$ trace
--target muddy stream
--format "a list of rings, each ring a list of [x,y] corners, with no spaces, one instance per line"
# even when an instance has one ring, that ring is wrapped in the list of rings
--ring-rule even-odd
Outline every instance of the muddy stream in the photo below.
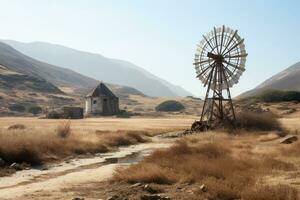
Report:
[[[153,137],[151,142],[128,146],[119,148],[117,152],[104,153],[100,153],[88,158],[78,158],[54,164],[50,164],[38,168],[34,168],[27,170],[18,171],[11,176],[0,178],[0,199],[12,199],[37,192],[44,191],[56,191],[68,187],[72,187],[72,185],[98,181],[102,181],[112,176],[116,167],[129,165],[138,162],[155,150],[155,149],[166,148],[170,147],[174,142],[176,138],[170,138],[159,136]]]

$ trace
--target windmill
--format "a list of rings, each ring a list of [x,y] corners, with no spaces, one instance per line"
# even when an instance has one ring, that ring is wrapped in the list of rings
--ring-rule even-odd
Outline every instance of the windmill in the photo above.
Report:
[[[207,89],[204,103],[200,120],[191,125],[194,130],[197,126],[209,128],[217,125],[221,125],[228,122],[233,123],[235,122],[235,114],[230,92],[230,87],[237,83],[240,77],[245,70],[245,65],[247,54],[245,50],[244,40],[238,35],[237,30],[233,30],[223,25],[222,27],[216,28],[206,34],[197,46],[195,55],[194,64],[196,71],[197,77],[204,85]]]

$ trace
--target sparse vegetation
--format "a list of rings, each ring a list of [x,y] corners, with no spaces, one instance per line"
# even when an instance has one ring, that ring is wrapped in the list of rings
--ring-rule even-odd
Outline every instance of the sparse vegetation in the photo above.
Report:
[[[15,124],[10,126],[9,125],[8,130],[20,129],[24,129],[27,127],[25,125],[21,124]]]
[[[157,106],[155,107],[156,111],[168,112],[172,112],[184,110],[185,109],[184,105],[177,101],[171,100],[167,100],[169,101],[165,101],[161,103]]]
[[[185,183],[195,185],[205,185],[205,192],[199,189],[193,194],[189,194],[192,199],[196,199],[201,197],[209,199],[227,200],[232,199],[240,199],[285,200],[293,200],[297,199],[297,191],[286,185],[269,185],[266,183],[262,184],[259,180],[266,175],[270,174],[275,171],[285,171],[296,170],[295,165],[288,163],[277,158],[273,158],[272,154],[254,155],[247,150],[236,150],[233,148],[234,144],[233,139],[229,136],[222,136],[218,138],[214,138],[213,143],[210,139],[191,137],[180,141],[170,149],[157,151],[139,163],[125,169],[120,168],[115,172],[114,181],[119,182],[125,181],[131,184],[136,183],[145,183],[149,184],[153,183],[160,184],[181,184]]]
[[[290,91],[272,90],[268,90],[264,91],[255,97],[257,99],[264,102],[274,102],[291,101],[295,101],[299,102],[300,100],[300,92],[296,91]]]
[[[69,137],[71,134],[71,122],[69,121],[64,121],[66,122],[61,122],[56,129],[56,133],[58,137],[65,138]]]
[[[57,129],[53,132],[49,132],[31,129],[12,129],[9,134],[4,132],[0,133],[0,157],[9,164],[15,162],[20,163],[24,162],[32,164],[40,164],[47,161],[55,160],[78,154],[106,152],[110,149],[123,145],[127,145],[134,144],[146,141],[145,135],[149,133],[142,131],[104,131],[100,134],[90,134],[88,138],[83,135],[78,135],[72,134],[69,120],[68,121],[58,125]]]
[[[276,117],[270,113],[266,113],[246,112],[241,112],[236,115],[237,120],[236,124],[238,128],[240,128],[248,130],[258,130],[267,131],[278,130],[278,131],[282,130],[281,124],[280,123]]]
[[[42,108],[39,106],[31,106],[30,108],[29,106],[28,112],[29,112],[35,115],[40,114],[42,112]]]
[[[18,104],[12,104],[14,105],[10,105],[9,108],[11,111],[24,112],[25,112],[26,109],[25,106]]]

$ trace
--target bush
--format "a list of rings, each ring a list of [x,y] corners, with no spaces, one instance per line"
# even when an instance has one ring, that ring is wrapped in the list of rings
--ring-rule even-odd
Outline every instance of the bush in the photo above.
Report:
[[[62,138],[66,138],[70,136],[71,134],[71,127],[70,129],[71,122],[69,121],[65,122],[64,122],[59,125],[56,130],[57,136],[61,137]]]
[[[271,90],[267,90],[256,96],[256,100],[257,99],[264,102],[273,102],[290,101],[300,101],[300,92],[296,91],[289,91]]]
[[[11,111],[24,112],[26,108],[22,105],[18,104],[12,104],[14,105],[10,105],[9,108]]]
[[[113,180],[117,182],[126,182],[132,184],[136,183],[155,184],[172,184],[175,186],[168,191],[174,193],[173,188],[178,188],[178,184],[186,184],[184,192],[192,188],[195,196],[189,195],[196,198],[177,198],[180,199],[200,199],[223,200],[241,199],[248,200],[297,200],[297,190],[290,186],[286,185],[268,185],[268,181],[263,185],[258,185],[263,178],[272,173],[272,170],[297,170],[297,168],[282,160],[275,160],[272,154],[253,154],[249,152],[236,151],[234,148],[237,140],[231,137],[217,136],[212,139],[211,136],[198,138],[192,143],[188,142],[189,138],[180,139],[172,148],[154,151],[150,156],[146,157],[138,163],[125,168],[120,168],[115,172]],[[202,183],[206,187],[205,191],[199,187]],[[179,195],[183,192],[177,190],[174,195]],[[257,143],[250,147],[256,148]],[[197,193],[197,186],[199,189]]]
[[[157,112],[158,111],[169,112],[180,111],[185,109],[184,105],[177,101],[171,100],[167,100],[169,101],[165,101],[161,103],[155,108]]]
[[[246,112],[241,112],[237,114],[236,124],[237,128],[242,128],[248,130],[260,130],[265,131],[278,130],[282,130],[282,128],[279,122],[272,114],[268,113],[264,113]]]
[[[27,127],[25,125],[21,124],[15,124],[10,126],[9,125],[8,130],[20,129],[24,129]]]
[[[36,115],[42,112],[42,108],[38,106],[32,106],[28,109],[28,113],[29,112],[33,114]]]

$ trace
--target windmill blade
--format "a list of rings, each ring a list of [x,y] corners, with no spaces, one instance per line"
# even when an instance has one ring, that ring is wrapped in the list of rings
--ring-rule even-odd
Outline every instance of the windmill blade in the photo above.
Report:
[[[247,57],[248,56],[247,52],[246,54],[241,54],[229,55],[223,57],[225,58],[236,58]]]
[[[240,39],[242,40],[238,40],[240,41],[234,45],[228,50],[223,54],[224,56],[234,49],[235,48],[244,42],[244,39]]]
[[[203,34],[203,37],[204,39],[211,48],[212,51],[214,49],[211,44],[205,36]]]
[[[220,52],[222,52],[223,41],[224,37],[224,31],[225,27],[223,24],[222,28],[221,41]]]
[[[229,46],[235,37],[238,31],[236,30],[229,41],[226,45],[223,51],[223,52],[220,53],[223,55],[224,55],[224,52]]]
[[[198,78],[204,74],[211,66],[207,66],[205,69],[199,70],[199,73],[196,77]]]
[[[218,47],[218,43],[217,36],[216,28],[214,26],[214,32],[215,42],[218,55],[219,54],[220,54]]]
[[[215,67],[214,65],[211,69],[211,71],[210,71],[208,76],[207,77],[206,82],[205,80],[204,86],[206,86],[207,85],[209,81],[211,81],[213,74],[213,72],[215,68]]]
[[[206,60],[205,60],[193,63],[195,65],[201,64],[214,60],[212,59],[208,59]]]
[[[223,62],[232,67],[240,70],[244,71],[245,69],[231,63],[225,60],[223,60]]]

